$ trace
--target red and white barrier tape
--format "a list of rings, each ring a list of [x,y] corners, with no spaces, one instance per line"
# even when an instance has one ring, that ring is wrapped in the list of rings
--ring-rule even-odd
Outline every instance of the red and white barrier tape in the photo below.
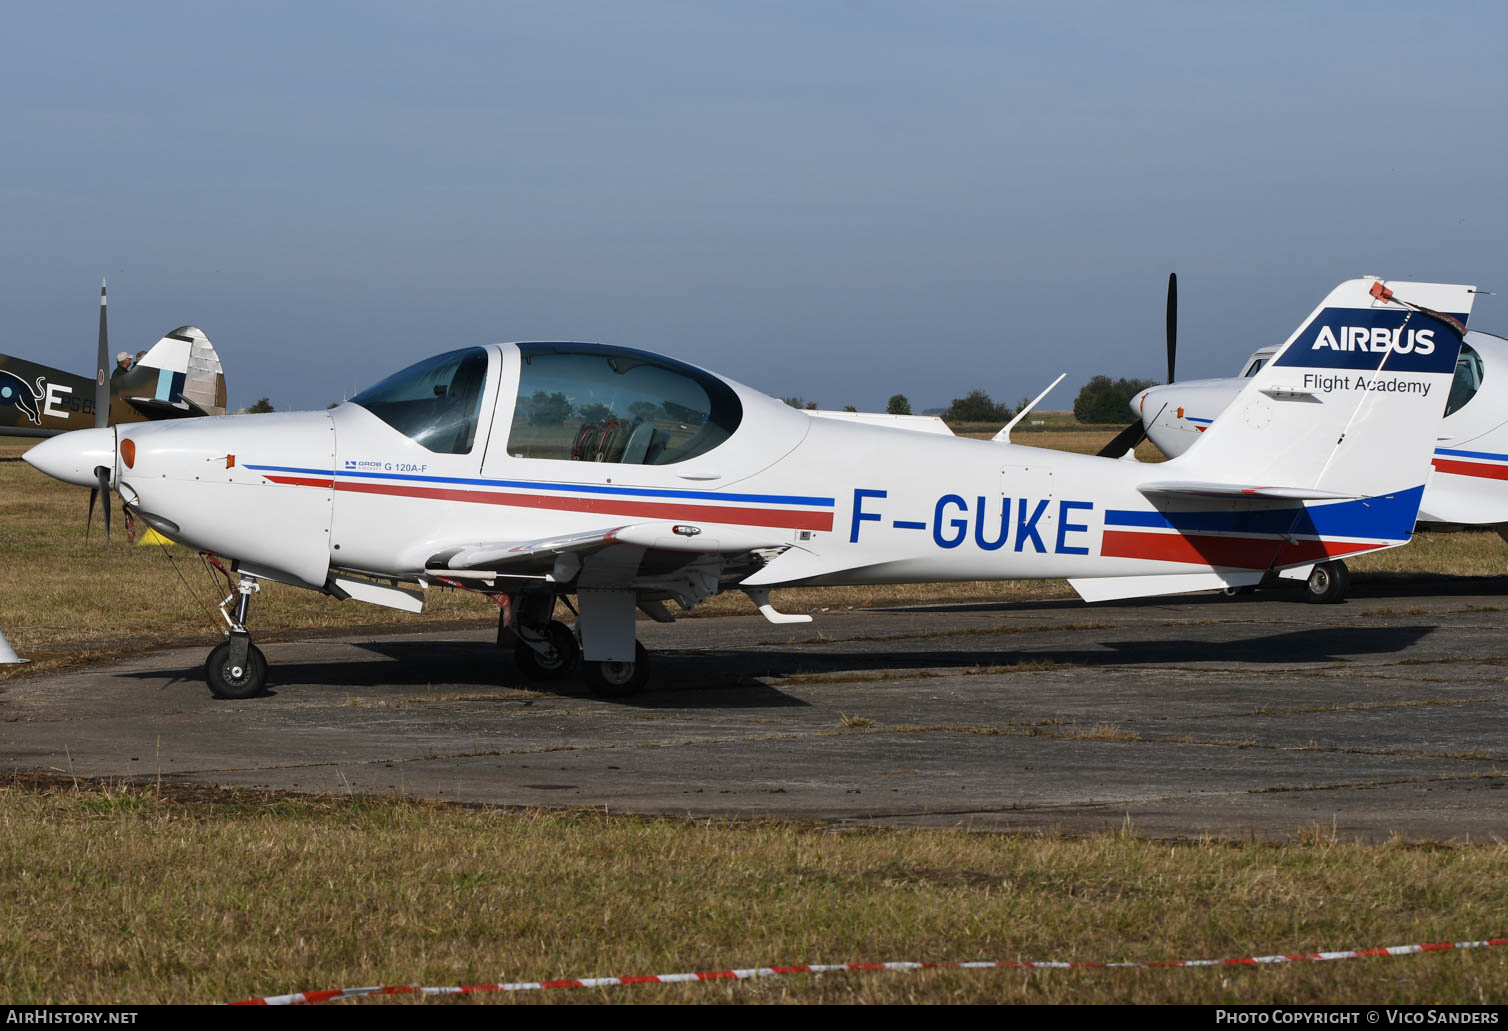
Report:
[[[1091,969],[1205,967],[1314,962],[1381,956],[1400,956],[1431,952],[1508,946],[1508,938],[1477,941],[1419,944],[1344,951],[1288,954],[1208,960],[1134,961],[998,961],[811,964],[641,976],[607,977],[445,987],[377,986],[314,991],[244,1000],[233,1005],[294,1005],[373,995],[451,995],[487,992],[515,992],[559,988],[592,988],[651,983],[662,984],[756,979],[802,973],[831,973],[869,971],[904,971],[958,969]]]

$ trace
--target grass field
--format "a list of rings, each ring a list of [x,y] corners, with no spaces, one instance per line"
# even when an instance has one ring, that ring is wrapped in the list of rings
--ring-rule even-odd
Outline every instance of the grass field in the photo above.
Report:
[[[1211,959],[1499,936],[1508,907],[1505,845],[1334,844],[1321,827],[1292,844],[1146,841],[1129,832],[1081,838],[896,830],[833,832],[822,826],[633,818],[594,812],[497,811],[409,801],[112,788],[42,782],[0,787],[0,991],[6,1002],[207,1002],[372,983],[445,985],[680,972],[808,962]],[[1500,1002],[1508,982],[1508,948],[1256,968],[863,973],[671,986],[648,985],[476,997],[483,1002],[1084,1002],[1089,1003]]]

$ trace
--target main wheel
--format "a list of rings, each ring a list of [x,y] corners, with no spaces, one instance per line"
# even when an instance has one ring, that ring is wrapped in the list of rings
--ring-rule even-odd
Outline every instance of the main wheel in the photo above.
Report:
[[[1315,565],[1305,583],[1304,592],[1304,600],[1309,603],[1326,604],[1337,603],[1343,600],[1348,591],[1350,579],[1348,569],[1342,561],[1336,560]]]
[[[601,697],[624,697],[637,693],[647,681],[649,672],[648,655],[642,644],[635,642],[635,660],[630,662],[588,661],[583,664],[583,679],[592,694]]]
[[[515,648],[515,660],[520,672],[528,680],[558,680],[568,675],[576,666],[580,656],[579,646],[571,629],[559,621],[551,621],[545,630],[551,647],[548,653],[540,653],[520,639]]]
[[[206,663],[206,678],[210,689],[216,697],[224,699],[245,699],[261,694],[265,690],[267,669],[267,662],[261,650],[254,645],[248,646],[246,665],[239,667],[233,666],[230,659],[230,642],[225,642],[212,649]]]

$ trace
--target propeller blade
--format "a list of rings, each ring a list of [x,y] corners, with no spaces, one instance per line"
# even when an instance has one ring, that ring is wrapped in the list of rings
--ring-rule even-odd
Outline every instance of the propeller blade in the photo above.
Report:
[[[1147,436],[1142,421],[1137,421],[1130,424],[1121,431],[1103,448],[1096,454],[1100,457],[1120,458],[1139,444]]]
[[[94,469],[98,482],[98,487],[91,489],[91,517],[93,505],[93,497],[96,492],[102,497],[102,510],[107,542],[107,546],[110,542],[111,518],[111,506],[109,481],[111,473],[111,468],[104,466],[98,466]]]
[[[104,428],[108,423],[110,391],[109,386],[109,376],[110,362],[108,352],[107,308],[106,285],[102,279],[100,302],[94,424],[95,428]]]
[[[1169,273],[1166,322],[1167,354],[1167,383],[1172,384],[1175,380],[1175,367],[1177,324],[1177,282],[1176,273]]]
[[[92,527],[92,518],[95,506],[96,499],[99,492],[98,487],[92,487],[90,491],[90,496],[88,512],[88,517],[86,523],[86,541],[88,540]]]

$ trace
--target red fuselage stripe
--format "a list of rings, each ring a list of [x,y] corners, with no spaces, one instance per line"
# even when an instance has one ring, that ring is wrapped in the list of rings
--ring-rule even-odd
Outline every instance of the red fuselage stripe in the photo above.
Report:
[[[1508,480],[1508,465],[1494,465],[1465,462],[1439,458],[1433,458],[1434,468],[1442,472],[1459,475],[1504,480]]]
[[[451,488],[438,488],[363,482],[333,481],[333,487],[337,491],[527,508],[585,512],[609,515],[631,515],[680,520],[701,520],[726,524],[831,531],[833,524],[833,513],[672,503],[647,502],[612,498],[591,498],[507,493]],[[268,476],[274,483],[331,488],[332,481],[297,477]]]
[[[1135,532],[1106,530],[1103,536],[1101,556],[1197,564],[1228,568],[1259,569],[1315,561],[1373,550],[1382,546],[1377,544],[1311,540],[1302,540],[1292,543],[1281,540]]]

